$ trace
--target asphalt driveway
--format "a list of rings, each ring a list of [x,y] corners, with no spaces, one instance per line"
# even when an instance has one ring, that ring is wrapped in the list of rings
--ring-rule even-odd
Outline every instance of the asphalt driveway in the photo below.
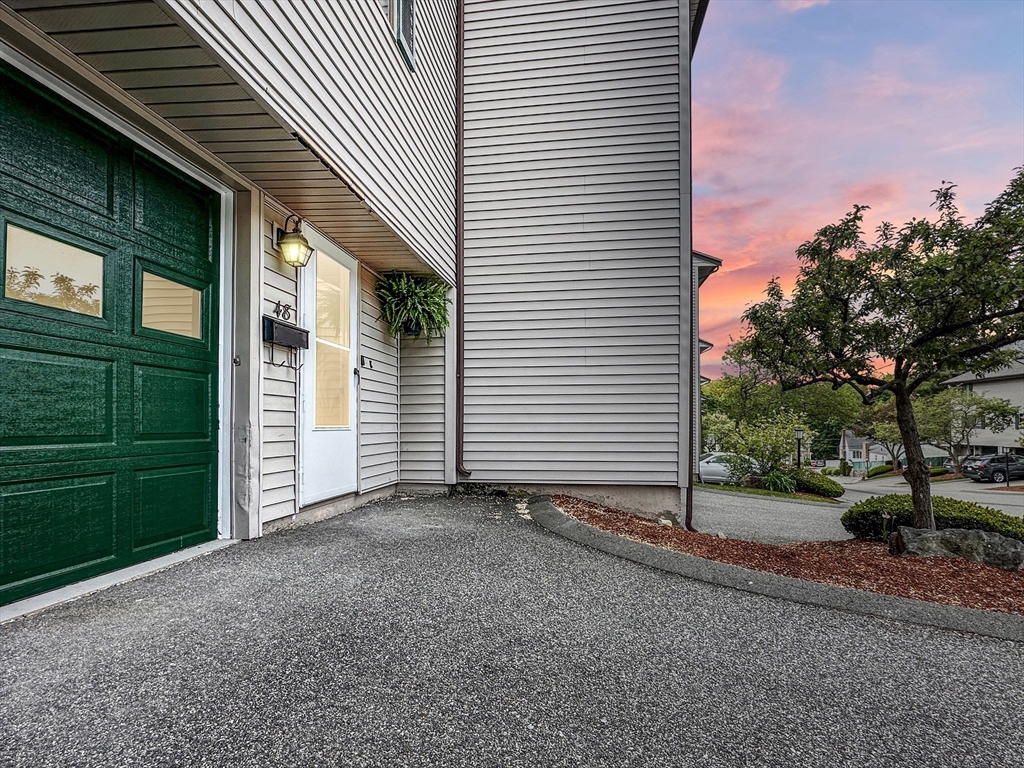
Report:
[[[572,544],[523,519],[509,500],[462,498],[385,501],[331,520],[240,544],[0,627],[0,766],[985,766],[1019,766],[1024,724],[1019,712],[1024,674],[1024,645],[780,601],[688,580]]]

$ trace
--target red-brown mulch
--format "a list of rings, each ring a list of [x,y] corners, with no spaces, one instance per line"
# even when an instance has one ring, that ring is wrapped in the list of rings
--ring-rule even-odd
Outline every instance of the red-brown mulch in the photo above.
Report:
[[[990,489],[992,490],[1004,491],[1017,492],[1024,492],[1024,485],[1018,485],[1014,486],[1001,486]]]
[[[1024,572],[1011,572],[960,558],[891,556],[883,543],[861,540],[807,542],[779,545],[721,538],[668,526],[628,513],[564,495],[554,495],[551,501],[563,512],[591,526],[638,541],[694,556],[770,573],[872,592],[945,604],[1024,616]]]

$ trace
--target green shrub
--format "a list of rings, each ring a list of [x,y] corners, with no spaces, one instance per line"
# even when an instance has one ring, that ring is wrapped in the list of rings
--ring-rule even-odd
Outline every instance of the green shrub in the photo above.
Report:
[[[913,499],[910,495],[891,494],[886,496],[873,497],[852,505],[842,516],[841,521],[845,529],[856,537],[879,540],[883,540],[883,531],[890,532],[901,526],[912,526]],[[932,503],[937,528],[975,529],[992,532],[1024,541],[1024,520],[1003,513],[997,510],[970,502],[943,497],[932,497]],[[882,517],[883,513],[890,515],[888,520]]]
[[[777,492],[793,493],[796,489],[796,482],[791,476],[782,470],[776,469],[764,476],[762,483],[765,489]]]
[[[852,467],[850,463],[844,457],[840,459],[838,470],[839,468],[839,474],[843,476],[849,477],[852,472]]]
[[[950,472],[947,468],[939,466],[941,467],[932,467],[929,471],[930,477],[936,477],[946,475]]]
[[[869,469],[866,476],[870,478],[889,473],[893,471],[893,466],[890,462],[882,465]]]
[[[845,488],[837,482],[828,478],[817,472],[808,469],[794,470],[789,474],[795,482],[796,490],[802,492],[809,493],[829,498],[838,498],[844,494]]]

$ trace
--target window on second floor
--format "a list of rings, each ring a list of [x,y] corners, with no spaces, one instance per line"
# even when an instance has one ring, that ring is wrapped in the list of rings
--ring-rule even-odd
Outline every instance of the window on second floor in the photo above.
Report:
[[[414,64],[414,56],[415,0],[376,0],[388,22],[402,55],[411,70]]]
[[[395,7],[395,20],[397,41],[405,59],[411,69],[414,64],[414,54],[415,0],[393,0]]]

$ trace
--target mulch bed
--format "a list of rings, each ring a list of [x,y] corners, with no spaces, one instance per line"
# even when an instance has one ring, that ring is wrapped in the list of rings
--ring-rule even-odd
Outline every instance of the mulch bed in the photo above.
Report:
[[[694,556],[770,573],[894,596],[1024,616],[1024,572],[1011,572],[960,558],[891,556],[883,543],[861,540],[808,542],[774,545],[718,537],[668,526],[628,513],[564,495],[554,495],[551,501],[563,512],[591,526],[638,541]]]

